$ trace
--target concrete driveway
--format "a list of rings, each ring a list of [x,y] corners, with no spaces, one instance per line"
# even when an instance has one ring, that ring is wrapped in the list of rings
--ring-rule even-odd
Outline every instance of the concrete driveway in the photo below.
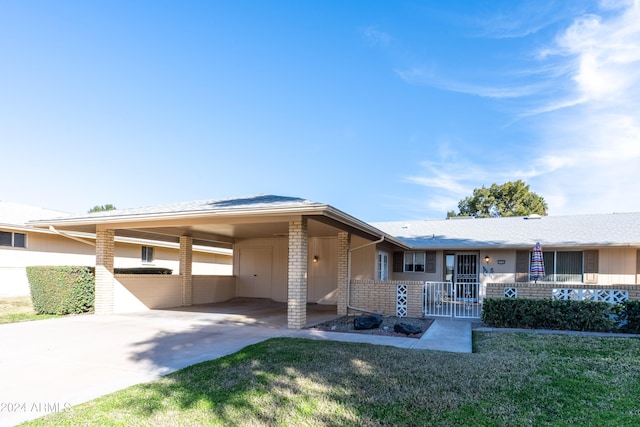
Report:
[[[286,329],[286,304],[241,300],[234,303],[190,307],[186,310],[155,310],[133,314],[104,316],[85,315],[39,321],[0,325],[0,426],[10,426],[22,421],[39,417],[51,412],[66,410],[72,406],[135,384],[149,381],[176,370],[196,363],[234,353],[247,346],[272,337],[289,336],[298,332]],[[336,317],[335,307],[309,306],[309,324],[316,323]]]
[[[286,328],[286,304],[263,301],[238,300],[228,303],[193,307],[177,310],[155,310],[131,314],[103,316],[85,315],[39,321],[0,325],[0,426],[9,426],[56,411],[67,411],[72,406],[139,383],[147,382],[192,364],[221,357],[238,351],[247,346],[270,338],[283,336],[389,345],[403,348],[471,352],[471,328],[469,322],[461,322],[436,320],[421,339],[302,330],[290,330]],[[308,310],[308,326],[337,317],[334,307],[309,305]]]

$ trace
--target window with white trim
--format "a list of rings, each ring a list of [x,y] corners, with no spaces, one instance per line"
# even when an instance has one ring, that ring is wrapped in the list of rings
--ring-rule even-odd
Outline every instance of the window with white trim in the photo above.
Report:
[[[12,232],[0,231],[0,246],[14,247],[21,248],[26,248],[26,233],[16,233]]]
[[[378,281],[388,281],[389,261],[389,257],[388,253],[380,251],[377,255],[377,272],[376,276]]]
[[[404,252],[404,272],[425,272],[426,252]]]
[[[542,281],[555,282],[567,282],[582,283],[584,270],[583,255],[583,251],[543,251],[543,256],[545,271],[545,275]]]
[[[152,263],[154,259],[154,248],[152,247],[146,246],[142,246],[142,262],[145,263]]]

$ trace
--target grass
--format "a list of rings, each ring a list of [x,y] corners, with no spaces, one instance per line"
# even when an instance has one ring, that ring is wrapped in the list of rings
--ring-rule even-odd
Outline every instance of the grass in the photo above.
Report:
[[[282,338],[265,341],[223,358],[189,367],[150,383],[135,386],[72,408],[69,412],[55,414],[30,422],[25,425],[65,425],[138,426],[173,425],[188,426],[211,425],[344,425],[365,426],[388,425],[473,426],[603,425],[630,426],[640,424],[640,339],[607,337],[602,338],[505,332],[474,333],[474,354],[462,354],[409,350],[359,344]]]
[[[20,296],[18,297],[4,297],[0,298],[0,324],[14,323],[19,322],[35,320],[40,320],[57,317],[61,317],[62,316],[50,315],[39,315],[34,312],[30,296]]]

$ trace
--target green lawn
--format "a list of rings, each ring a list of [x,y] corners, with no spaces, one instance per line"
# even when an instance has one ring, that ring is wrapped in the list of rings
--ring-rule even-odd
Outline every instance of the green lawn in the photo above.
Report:
[[[30,296],[21,296],[19,297],[4,297],[0,298],[0,324],[12,323],[26,321],[46,319],[56,317],[60,317],[62,316],[50,315],[39,315],[34,312]]]
[[[358,344],[296,339],[274,339],[248,347],[233,355],[189,367],[154,382],[133,387],[75,407],[67,413],[56,414],[32,422],[27,425],[96,425],[141,426],[171,425],[182,426],[218,425],[311,425],[524,426],[555,425],[604,426],[636,426],[640,424],[640,338],[602,338],[505,332],[474,333],[474,354],[462,354],[410,350]]]

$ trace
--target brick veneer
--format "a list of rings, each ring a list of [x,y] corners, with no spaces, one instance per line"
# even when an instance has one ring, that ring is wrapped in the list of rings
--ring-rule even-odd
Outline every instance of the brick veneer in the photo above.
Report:
[[[351,293],[350,300],[350,305],[356,307],[392,316],[396,315],[396,289],[398,284],[407,284],[408,297],[407,317],[423,317],[423,297],[424,281],[383,281],[385,282],[370,280],[352,280],[350,288]]]
[[[307,226],[307,218],[303,217],[298,221],[293,221],[289,222],[288,272],[288,327],[294,329],[302,329],[306,324],[307,275],[307,259],[308,249]]]
[[[338,232],[337,275],[338,287],[337,304],[337,315],[347,315],[347,301],[348,275],[349,271],[348,262],[348,256],[351,240],[351,235],[347,232]]]
[[[193,239],[189,236],[180,236],[179,272],[180,272],[182,283],[182,306],[191,306],[192,304],[193,285],[192,272],[192,251]]]
[[[96,232],[96,249],[95,294],[95,314],[112,314],[114,310],[114,243],[115,231],[111,229],[98,229]]]

